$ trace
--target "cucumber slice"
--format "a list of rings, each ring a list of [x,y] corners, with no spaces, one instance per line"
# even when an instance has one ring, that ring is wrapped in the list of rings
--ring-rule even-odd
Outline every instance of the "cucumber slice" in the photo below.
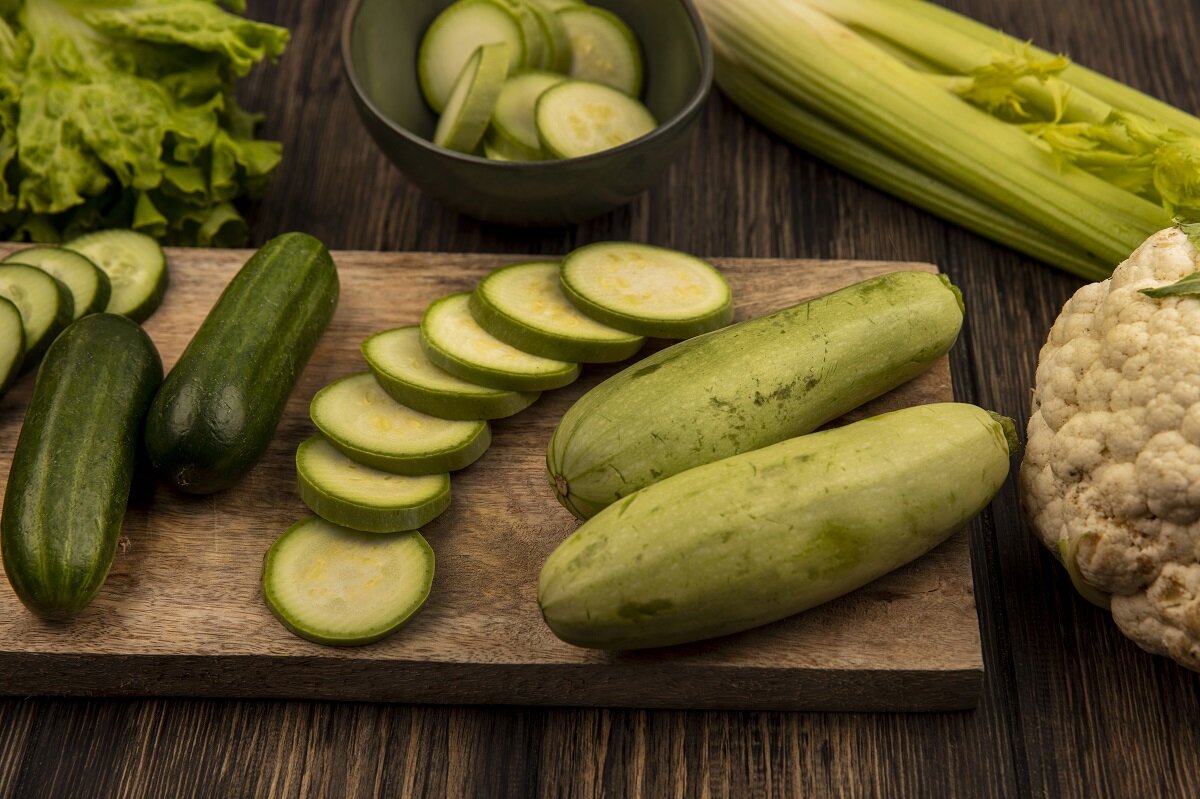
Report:
[[[294,634],[316,643],[339,646],[363,645],[382,639],[402,627],[422,606],[430,592],[435,566],[434,553],[418,530],[382,536],[350,529],[311,516],[292,525],[272,544],[265,558],[262,580],[265,602],[280,622]]]
[[[604,84],[635,98],[640,96],[644,72],[642,55],[637,37],[624,21],[610,12],[596,7],[587,6],[578,8],[568,8],[558,11],[558,15],[566,29],[571,44],[572,60],[569,74],[572,78]]]
[[[526,71],[510,77],[505,83],[496,102],[492,120],[492,132],[488,139],[495,150],[514,160],[538,160],[545,159],[535,119],[535,109],[538,99],[544,92],[566,80],[562,75],[540,71]]]
[[[33,247],[11,254],[3,261],[21,263],[36,267],[49,274],[65,286],[72,296],[73,320],[88,314],[104,311],[111,293],[111,284],[106,274],[87,258],[78,252],[58,247]]]
[[[637,100],[605,85],[570,79],[546,91],[537,100],[535,115],[537,130],[544,149],[557,158],[570,158],[583,156],[620,146],[648,134],[658,126],[651,112]]]
[[[461,421],[445,420],[421,413],[398,403],[381,388],[370,372],[362,372],[334,382],[319,391],[310,403],[310,417],[332,445],[357,462],[380,470],[403,475],[422,475],[437,474],[465,468],[479,458],[490,444],[490,429],[486,421]]]
[[[480,46],[496,42],[508,43],[510,50],[510,69],[514,70],[526,62],[526,47],[521,25],[517,17],[506,5],[495,0],[460,0],[441,12],[423,36],[418,53],[418,74],[420,86],[426,100],[435,111],[441,113],[445,108],[452,91],[467,62]]]
[[[24,333],[21,316],[17,306],[7,299],[0,298],[0,396],[9,387],[19,373],[24,354]]]
[[[500,418],[510,416],[528,407],[541,395],[537,392],[520,392],[492,389],[454,377],[429,361],[421,345],[419,326],[408,326],[385,331],[371,336],[362,344],[362,352],[377,381],[386,392],[400,403],[420,412],[450,420],[472,420]]]
[[[698,258],[673,250],[638,243],[600,242],[573,251],[562,261],[561,278],[565,294],[572,304],[599,321],[630,333],[662,338],[683,339],[728,325],[733,316],[732,295],[728,282],[712,265]]]
[[[645,342],[644,337],[627,333],[597,322],[569,303],[561,287],[559,261],[545,261],[515,264],[492,272],[479,283],[470,300],[470,310],[481,327],[502,341],[527,352],[549,358],[585,363],[599,363],[625,360],[635,354]]]
[[[398,475],[364,466],[347,457],[320,435],[316,435],[299,444],[296,455],[299,493],[306,505],[319,516],[334,523],[366,532],[387,533],[418,529],[442,513],[450,504],[450,479],[448,474],[413,476]]]
[[[160,305],[168,284],[166,259],[161,246],[149,236],[129,230],[103,230],[82,236],[64,244],[65,248],[82,254],[106,274],[111,283],[111,294],[106,308],[107,312],[126,316],[134,321],[141,322],[147,319]]]
[[[470,153],[476,150],[487,128],[507,73],[509,53],[508,45],[504,43],[482,45],[469,59],[452,91],[435,131],[433,139],[434,144],[449,149]]]
[[[542,391],[568,385],[578,377],[580,370],[578,364],[533,355],[507,344],[488,333],[474,320],[469,307],[470,293],[458,293],[433,302],[425,312],[420,326],[422,347],[432,363],[461,379],[491,387],[516,391]]]
[[[536,19],[541,33],[545,41],[546,49],[545,69],[565,74],[569,73],[572,62],[572,51],[570,38],[564,23],[549,5],[539,0],[526,0],[527,7]]]
[[[63,331],[73,318],[73,308],[71,296],[66,287],[45,272],[32,266],[13,262],[0,263],[0,296],[10,301],[17,309],[21,318],[24,337],[24,347],[23,368],[27,370],[35,366],[54,339]]]

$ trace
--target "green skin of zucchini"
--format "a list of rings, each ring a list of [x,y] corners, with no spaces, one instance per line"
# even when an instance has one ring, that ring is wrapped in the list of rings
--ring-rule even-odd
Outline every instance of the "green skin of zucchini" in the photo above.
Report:
[[[53,342],[42,363],[15,451],[0,520],[0,543],[6,575],[19,599],[38,616],[54,620],[70,619],[86,607],[101,587],[113,561],[130,490],[144,420],[151,401],[163,378],[163,364],[152,342],[137,324],[118,315],[92,314],[75,322]]]
[[[769,623],[841,596],[919,557],[943,541],[985,507],[1005,481],[1017,437],[1012,421],[967,404],[947,403],[913,407],[787,441],[688,470],[627,497],[584,524],[549,556],[539,576],[538,597],[545,621],[559,638],[577,646],[605,649],[630,649],[671,645],[720,636]]]
[[[260,458],[276,429],[290,393],[334,313],[339,293],[338,275],[330,255],[319,241],[303,233],[288,233],[271,240],[255,253],[229,284],[156,395],[147,420],[146,445],[153,467],[170,483],[185,493],[208,494],[235,484]]]
[[[581,519],[588,519],[613,502],[659,480],[700,465],[806,433],[915,377],[948,351],[959,333],[963,315],[961,296],[943,275],[921,272],[896,272],[873,278],[767,316],[751,320],[676,344],[632,365],[588,392],[563,416],[550,441],[547,462],[549,480],[561,503]]]

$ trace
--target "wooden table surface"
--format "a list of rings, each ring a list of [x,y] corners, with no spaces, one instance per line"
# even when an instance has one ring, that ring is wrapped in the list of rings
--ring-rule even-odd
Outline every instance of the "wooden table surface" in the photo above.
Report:
[[[0,796],[613,796],[1199,796],[1200,782],[1200,676],[1142,652],[1121,636],[1105,614],[1077,598],[1056,562],[1037,543],[1022,518],[1012,481],[970,529],[986,668],[983,696],[977,711],[945,714],[871,715],[416,706],[284,701],[0,699]],[[714,94],[698,136],[661,185],[611,215],[571,228],[527,232],[478,223],[448,212],[413,188],[381,157],[357,123],[340,69],[337,39],[342,3],[251,0],[250,15],[291,27],[293,43],[279,66],[257,70],[242,89],[248,107],[269,113],[265,133],[285,141],[285,163],[269,195],[252,216],[255,243],[292,228],[311,232],[333,248],[560,253],[582,243],[611,238],[642,240],[713,256],[802,257],[912,260],[937,262],[965,292],[968,324],[952,356],[958,396],[1025,420],[1037,350],[1059,308],[1080,282],[970,235],[873,190],[780,142]],[[1193,112],[1200,112],[1200,21],[1195,0],[943,0],[951,7],[1076,58]]]

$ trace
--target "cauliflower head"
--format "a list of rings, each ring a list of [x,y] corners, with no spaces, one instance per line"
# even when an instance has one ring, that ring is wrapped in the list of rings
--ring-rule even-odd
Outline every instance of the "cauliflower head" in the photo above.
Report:
[[[1185,296],[1151,298],[1140,290],[1169,285],[1200,271],[1200,252],[1182,229],[1172,228],[1153,235],[1103,282],[1082,287],[1065,305],[1040,353],[1020,480],[1023,502],[1038,535],[1061,558],[1084,595],[1107,595],[1114,621],[1126,635],[1148,651],[1169,656],[1188,668],[1200,670],[1200,298]]]

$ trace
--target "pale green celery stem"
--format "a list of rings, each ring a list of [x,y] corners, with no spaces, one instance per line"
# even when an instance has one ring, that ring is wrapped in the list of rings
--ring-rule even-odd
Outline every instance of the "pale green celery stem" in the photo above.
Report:
[[[1030,142],[1026,134],[953,97],[835,21],[809,7],[784,0],[743,3],[736,0],[702,0],[698,4],[712,34],[776,90],[820,112],[841,127],[853,130],[874,145],[962,190],[981,195],[988,204],[1000,207],[1031,225],[1054,231],[1112,265],[1121,261],[1152,232],[1171,224],[1164,211],[1069,165],[1060,165]]]
[[[902,22],[892,30],[898,34],[907,31],[916,36],[917,52],[928,60],[930,46],[940,46],[944,37],[951,32],[962,34],[991,49],[1005,50],[1025,47],[1027,43],[968,17],[922,0],[802,0],[811,6],[821,8],[839,17],[854,14],[869,22],[875,12],[899,15]],[[1073,62],[1059,76],[1065,83],[1116,109],[1137,114],[1200,138],[1200,118],[1143,93],[1131,87]],[[1053,54],[1033,46],[1029,52],[1039,57],[1048,58]],[[883,34],[876,19],[871,25],[876,35],[895,40],[894,36]],[[858,11],[866,6],[867,11]]]
[[[1099,281],[1108,277],[1112,269],[1078,248],[980,201],[974,197],[917,170],[860,140],[852,134],[835,126],[813,113],[796,105],[751,75],[749,71],[717,58],[717,82],[726,95],[765,126],[794,144],[857,177],[953,223],[1090,281]]]

